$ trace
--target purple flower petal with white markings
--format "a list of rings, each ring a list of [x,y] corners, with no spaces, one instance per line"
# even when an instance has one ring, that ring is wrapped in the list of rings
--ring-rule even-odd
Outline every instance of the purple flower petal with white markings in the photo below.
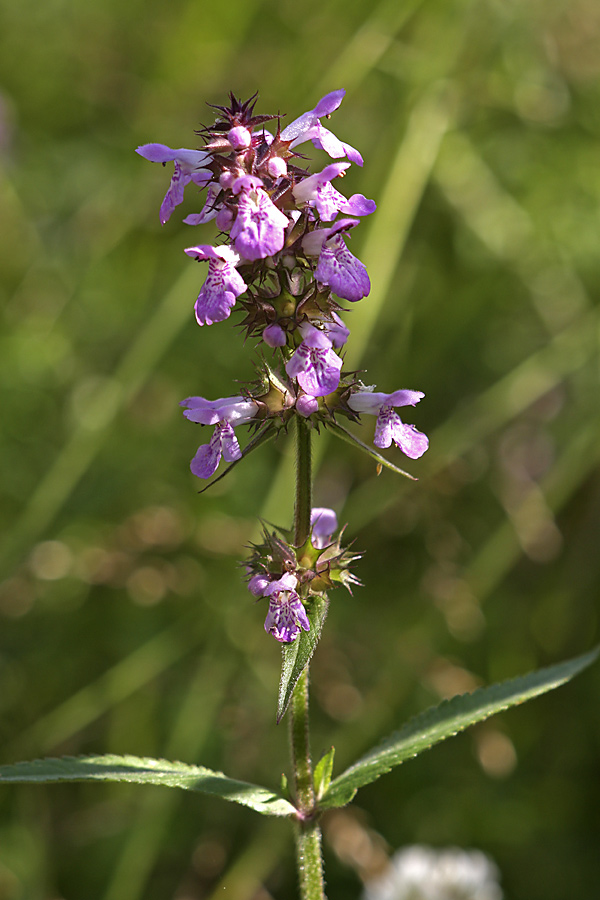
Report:
[[[339,384],[342,361],[332,348],[332,341],[321,331],[309,324],[305,324],[301,328],[303,340],[286,365],[286,372],[291,377],[296,379],[305,392],[313,397],[325,396],[336,390]]]
[[[315,147],[324,150],[331,158],[339,158],[345,156],[352,162],[360,166],[364,163],[362,156],[358,150],[350,145],[341,141],[329,130],[320,123],[306,135],[305,140],[310,139]]]
[[[344,90],[340,89],[329,93],[322,98],[314,109],[305,113],[287,126],[281,133],[281,139],[285,141],[291,141],[290,147],[293,148],[310,139],[317,148],[325,150],[331,158],[339,158],[345,156],[352,162],[362,166],[363,160],[359,152],[351,146],[341,141],[320,123],[320,118],[328,116],[339,107],[345,94]]]
[[[234,426],[245,424],[255,417],[258,407],[254,400],[238,396],[220,398],[214,401],[210,401],[198,396],[194,396],[181,401],[179,405],[188,407],[183,413],[190,421],[201,424],[213,425],[221,421],[227,421]]]
[[[299,139],[313,126],[319,123],[321,117],[329,115],[339,107],[345,94],[345,90],[341,89],[329,93],[322,98],[315,108],[305,113],[296,119],[284,128],[280,136],[283,141],[293,141],[300,144]]]
[[[216,425],[210,443],[200,446],[189,467],[195,476],[205,479],[211,477],[217,469],[222,455],[228,463],[241,458],[242,454],[233,427],[253,420],[259,407],[253,400],[242,397],[231,397],[210,401],[202,397],[194,396],[181,401],[180,405],[189,407],[184,412],[184,416],[191,421],[202,424]]]
[[[202,167],[211,162],[211,156],[203,151],[181,148],[175,150],[159,143],[148,143],[137,148],[136,152],[147,160],[164,164],[170,161],[174,161],[174,171],[169,188],[162,203],[160,210],[160,220],[163,225],[168,221],[175,207],[183,201],[184,187],[192,181],[201,187],[207,184],[213,179],[213,173],[208,169]]]
[[[293,189],[294,198],[299,203],[306,203],[316,209],[322,221],[326,222],[333,221],[339,211],[349,215],[367,215],[375,211],[376,205],[373,201],[366,198],[361,194],[355,194],[349,200],[345,197],[331,185],[331,180],[343,174],[351,163],[334,163],[327,166],[319,173],[309,176],[296,184]]]
[[[297,580],[293,574],[285,573],[280,580],[271,582],[264,593],[269,597],[269,607],[264,626],[266,631],[274,636],[277,641],[284,643],[289,643],[295,640],[302,630],[310,631],[310,624],[303,604],[296,592]]]
[[[270,256],[282,249],[289,220],[272,202],[264,189],[260,180],[254,176],[242,176],[233,185],[233,191],[239,195],[237,216],[230,233],[236,249],[246,259],[252,261]]]
[[[205,479],[210,478],[216,470],[222,455],[228,462],[241,458],[241,451],[232,426],[227,422],[219,422],[216,426],[213,435],[209,444],[200,446],[190,465],[191,472],[198,477]]]
[[[362,389],[351,395],[348,401],[348,406],[356,412],[366,412],[377,416],[374,440],[374,445],[383,449],[389,447],[392,442],[408,456],[413,459],[418,459],[427,451],[429,443],[427,436],[417,430],[415,426],[404,423],[393,407],[414,406],[425,396],[422,392],[406,390],[399,390],[389,394]]]
[[[351,254],[346,245],[343,235],[350,228],[359,223],[355,219],[343,219],[327,230],[327,235],[323,243],[315,274],[316,280],[330,287],[337,296],[350,301],[355,302],[368,295],[370,291],[370,281],[366,268],[363,263]]]
[[[377,419],[373,444],[380,448],[388,448],[393,441],[402,452],[410,458],[419,459],[428,449],[429,443],[427,436],[417,430],[415,426],[403,423],[398,414],[390,407],[383,407]]]
[[[216,323],[228,318],[237,297],[246,290],[246,284],[235,268],[241,261],[241,257],[233,248],[228,245],[213,247],[209,245],[200,245],[184,249],[187,255],[197,260],[209,260],[209,269],[207,277],[201,289],[195,304],[196,319],[200,325]]]

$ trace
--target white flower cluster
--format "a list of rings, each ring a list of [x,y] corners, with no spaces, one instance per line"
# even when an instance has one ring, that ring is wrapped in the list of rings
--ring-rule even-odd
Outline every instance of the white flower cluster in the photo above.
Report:
[[[502,892],[498,881],[499,873],[495,863],[481,851],[452,848],[442,850],[416,845],[407,847],[397,852],[390,861],[390,868],[381,876],[367,883],[361,900],[502,900]]]

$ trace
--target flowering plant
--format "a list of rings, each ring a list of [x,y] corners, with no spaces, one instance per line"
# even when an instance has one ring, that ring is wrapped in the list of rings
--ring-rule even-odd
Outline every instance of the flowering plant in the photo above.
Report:
[[[256,95],[243,103],[231,94],[229,106],[216,106],[216,122],[200,130],[202,149],[173,149],[158,143],[147,143],[136,150],[144,159],[175,167],[159,213],[162,225],[168,221],[190,185],[207,191],[203,208],[183,221],[194,227],[214,220],[220,233],[217,245],[194,243],[184,253],[209,267],[194,306],[198,325],[218,325],[240,311],[245,334],[261,345],[258,379],[235,395],[212,400],[193,395],[180,402],[187,421],[215,428],[208,442],[201,443],[190,464],[193,475],[212,484],[266,441],[293,432],[297,449],[294,521],[291,528],[266,526],[245,563],[250,594],[263,606],[265,632],[282,645],[282,666],[277,705],[277,722],[290,717],[291,778],[278,793],[196,765],[127,756],[105,756],[26,762],[0,767],[0,779],[7,782],[105,780],[160,784],[216,795],[249,807],[262,814],[288,818],[295,826],[300,895],[306,900],[324,898],[320,821],[323,811],[348,804],[359,789],[407,759],[495,712],[557,687],[593,661],[595,652],[514,680],[457,697],[419,715],[333,778],[334,748],[313,767],[310,750],[308,704],[308,670],[327,616],[330,590],[341,584],[349,590],[360,582],[351,570],[359,555],[344,543],[334,510],[312,506],[311,438],[323,428],[361,448],[380,466],[413,478],[378,451],[394,445],[413,461],[428,450],[428,439],[414,424],[404,422],[396,410],[417,405],[425,394],[403,388],[386,394],[364,384],[356,373],[344,369],[344,347],[351,334],[343,319],[347,303],[368,302],[370,282],[366,267],[349,249],[350,237],[362,218],[375,212],[375,203],[358,193],[347,198],[331,182],[342,179],[352,164],[364,164],[358,149],[338,139],[323,123],[341,104],[345,91],[334,90],[284,128],[280,116],[255,114]],[[362,413],[376,416],[374,447],[369,447],[341,422],[360,424]],[[313,173],[298,148],[310,143],[336,161]],[[253,433],[247,443],[239,438],[241,426],[249,426]],[[222,457],[228,465],[216,476]]]

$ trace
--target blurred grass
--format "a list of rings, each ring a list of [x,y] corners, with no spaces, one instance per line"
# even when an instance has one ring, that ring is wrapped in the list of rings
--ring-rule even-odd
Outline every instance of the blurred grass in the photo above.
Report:
[[[279,657],[235,567],[260,515],[283,524],[291,509],[290,456],[284,444],[266,447],[200,499],[187,467],[199,438],[179,416],[177,400],[196,392],[221,397],[253,374],[249,354],[229,324],[198,330],[190,311],[202,274],[181,255],[190,233],[180,218],[199,207],[193,193],[164,230],[157,223],[167,173],[135,158],[134,146],[155,139],[173,146],[194,145],[193,129],[211,118],[203,103],[221,103],[230,89],[244,97],[260,89],[260,110],[297,116],[331,88],[348,88],[332,130],[360,148],[367,164],[348,173],[347,190],[376,198],[379,212],[355,231],[352,250],[369,266],[373,293],[347,314],[352,333],[348,361],[383,391],[407,386],[427,393],[413,420],[432,437],[429,454],[409,468],[420,478],[415,486],[374,472],[371,462],[338,441],[320,438],[316,502],[335,506],[365,556],[358,569],[365,586],[350,597],[335,595],[313,672],[314,754],[336,743],[340,766],[401,720],[441,696],[577,653],[597,641],[599,576],[598,384],[600,16],[594,0],[460,3],[257,0],[218,6],[188,2],[15,4],[1,0],[0,160],[1,426],[0,726],[4,761],[42,754],[114,751],[180,757],[275,787],[286,764],[285,730],[273,726]],[[464,736],[361,793],[358,810],[325,819],[329,897],[356,896],[383,843],[427,842],[482,847],[500,863],[507,897],[586,899],[598,876],[598,674],[592,672],[562,692]],[[0,900],[88,896],[107,900],[230,896],[243,900],[294,895],[288,836],[242,811],[149,788],[75,786],[7,792],[0,798]]]

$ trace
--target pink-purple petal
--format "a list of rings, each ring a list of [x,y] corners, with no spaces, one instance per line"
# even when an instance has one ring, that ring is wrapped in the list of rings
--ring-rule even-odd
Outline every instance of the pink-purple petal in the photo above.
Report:
[[[322,549],[330,544],[334,533],[338,527],[337,517],[333,509],[327,508],[313,508],[311,511],[311,525],[312,531],[311,540],[314,547],[318,549]]]
[[[193,474],[200,478],[205,479],[210,478],[214,473],[218,467],[221,456],[221,438],[218,424],[209,444],[201,445],[190,464],[190,468]]]
[[[287,218],[272,202],[264,190],[259,189],[250,191],[241,191],[238,206],[238,213],[230,234],[238,253],[246,259],[252,261],[270,256],[282,249],[285,238],[285,230],[289,223]]]
[[[232,462],[241,458],[242,453],[232,425],[228,421],[221,424],[222,436],[222,455],[226,462]]]
[[[365,265],[350,253],[341,234],[336,234],[331,238],[327,239],[323,246],[315,273],[316,280],[330,287],[337,296],[355,303],[370,293],[370,281]]]
[[[362,216],[372,214],[376,209],[376,203],[372,200],[359,193],[355,193],[340,206],[340,212],[354,216]]]
[[[394,407],[401,407],[410,405],[414,406],[425,396],[424,392],[401,389],[387,395],[386,403]]]
[[[425,453],[429,446],[429,442],[426,435],[418,431],[414,425],[410,424],[405,424],[400,421],[394,425],[393,434],[393,438],[394,442],[405,455],[412,459],[418,459]]]

